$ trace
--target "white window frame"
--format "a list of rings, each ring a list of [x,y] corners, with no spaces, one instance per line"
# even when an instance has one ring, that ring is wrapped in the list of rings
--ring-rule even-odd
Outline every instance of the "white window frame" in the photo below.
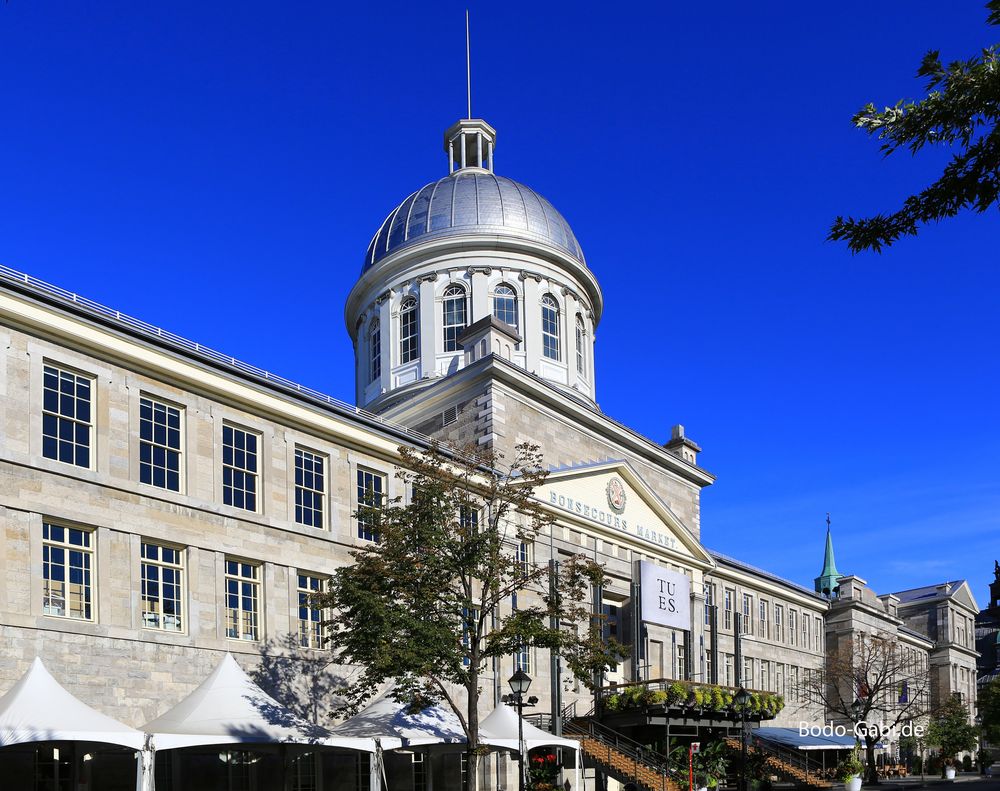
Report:
[[[419,359],[420,355],[419,340],[419,304],[417,298],[410,295],[401,301],[399,312],[399,325],[400,363],[405,364]]]
[[[586,376],[586,358],[584,350],[585,346],[586,329],[581,315],[577,314],[576,318],[575,327],[576,359],[577,373],[581,376]]]
[[[184,472],[185,412],[184,408],[147,393],[140,393],[138,433],[139,441],[139,483],[157,488],[180,493],[184,488]],[[148,421],[152,427],[152,439],[143,439],[143,424],[147,421],[143,416],[144,407],[148,402],[151,415]],[[158,424],[155,419],[158,408],[168,420],[172,413],[176,413],[177,421],[176,430],[168,424]],[[176,467],[177,487],[169,486],[170,454],[176,454]],[[162,468],[164,472],[164,485],[155,484],[155,468]],[[154,462],[157,449],[164,454],[164,463],[160,465]],[[143,448],[150,447],[150,462],[143,461]],[[162,426],[164,432],[162,442],[157,439],[157,426]],[[143,471],[146,466],[150,471],[149,480],[143,480]],[[177,433],[176,446],[170,441],[170,436],[173,431]]]
[[[262,587],[263,566],[261,563],[235,557],[226,556],[224,560],[224,591],[225,633],[227,639],[248,642],[260,642],[262,631],[261,627],[263,606]],[[230,607],[231,581],[238,587],[236,606]],[[249,592],[249,597],[253,605],[251,609],[244,608],[246,592]],[[244,627],[249,627],[249,631],[244,631]]]
[[[555,297],[547,293],[540,299],[540,306],[542,341],[542,357],[556,361],[561,361],[561,334],[560,330],[561,312],[559,304]]]
[[[445,287],[442,297],[442,335],[443,351],[447,353],[461,351],[457,339],[468,325],[468,293],[464,286],[458,283],[452,283]]]
[[[47,616],[95,623],[97,618],[96,571],[96,530],[60,524],[56,522],[42,521],[42,562],[43,614]],[[79,585],[79,593],[74,597],[80,599],[80,606],[72,610],[70,604],[74,598],[70,585]],[[83,581],[72,583],[74,569],[80,571]],[[62,569],[62,580],[54,579],[53,568]],[[73,553],[80,553],[80,564],[73,564]],[[63,537],[58,539],[53,537],[55,530],[61,530]],[[61,552],[62,559],[58,562],[52,556]],[[80,536],[80,543],[73,542],[73,536]],[[59,582],[62,587],[61,592],[57,592]]]
[[[387,500],[387,494],[388,478],[385,474],[364,466],[357,466],[355,493],[357,534],[357,538],[361,540],[379,542],[378,532],[374,528],[375,517],[370,523],[361,515],[366,511],[370,511],[374,514],[381,510]],[[367,484],[369,479],[373,482],[377,480],[381,482],[381,491],[375,491],[374,487],[369,488]],[[365,503],[370,493],[379,495],[379,503]]]
[[[223,505],[252,513],[260,513],[262,504],[262,480],[261,471],[263,456],[263,438],[261,433],[240,425],[226,421],[222,428],[222,489]],[[245,485],[238,487],[234,484],[238,476],[242,476],[243,482],[252,481],[253,485],[252,490]],[[244,437],[243,449],[236,447],[237,432]],[[232,431],[232,446],[226,444],[226,430]],[[253,508],[246,507],[247,495],[253,495]],[[243,494],[243,505],[236,505],[238,492]],[[250,437],[254,439],[255,449],[251,452],[248,446]],[[231,482],[227,486],[226,479],[227,470],[231,472]],[[240,452],[244,454],[244,464],[238,464]],[[231,451],[231,461],[226,463],[227,449]],[[249,464],[252,454],[253,466]],[[228,503],[226,491],[230,492]]]
[[[310,572],[298,570],[296,581],[297,604],[296,617],[298,628],[298,647],[319,650],[325,649],[323,621],[328,619],[322,608],[312,606],[308,600],[309,596],[325,590],[327,578]]]
[[[381,359],[381,327],[379,318],[375,316],[369,326],[367,335],[369,356],[368,354],[368,378],[370,383],[378,381],[381,377],[382,372]]]
[[[161,632],[182,634],[187,632],[187,609],[186,550],[181,547],[150,540],[143,539],[140,544],[140,616],[142,628]],[[175,574],[177,579],[176,583],[165,583],[176,585],[179,590],[177,599],[168,599],[163,596],[164,571]],[[155,567],[158,571],[156,582],[159,591],[155,598],[147,594],[147,580],[145,566]],[[163,550],[177,553],[178,561],[172,561],[164,559]],[[166,602],[174,602],[179,612],[167,613]],[[158,605],[156,609],[148,610],[145,605],[147,601],[153,601]],[[156,557],[148,557],[147,547],[157,549]]]
[[[294,491],[293,505],[294,509],[293,519],[296,524],[317,529],[325,529],[327,524],[327,495],[329,463],[326,455],[300,445],[295,445],[293,455],[293,478],[292,482]],[[318,525],[300,518],[308,511],[312,515],[317,511],[315,506],[317,500],[319,504],[318,513]],[[307,493],[311,497],[314,504],[307,506],[305,503]],[[314,469],[318,463],[319,473]],[[313,467],[307,470],[306,463]],[[313,485],[306,485],[310,480]],[[300,470],[300,459],[303,465]],[[319,483],[315,482],[318,475]],[[300,471],[302,482],[300,484]]]
[[[517,290],[507,282],[501,282],[494,287],[493,294],[493,298],[492,315],[499,320],[504,322],[516,328],[519,328],[519,299]],[[506,303],[502,311],[497,304],[500,302],[505,303],[510,302],[510,312],[507,309]],[[508,321],[503,317],[512,313],[514,321]],[[507,289],[511,292],[501,294],[501,289]],[[497,315],[503,312],[503,316]]]
[[[68,367],[44,360],[42,375],[42,392],[41,455],[45,458],[82,469],[90,470],[95,469],[95,443],[96,377]],[[70,402],[64,403],[63,381],[73,381],[72,393],[64,394]],[[72,462],[61,458],[61,449],[67,444],[72,454]],[[86,404],[87,419],[78,418],[81,404]],[[86,449],[86,464],[78,463],[80,449]],[[53,456],[46,451],[46,440],[54,441]],[[49,375],[55,375],[56,389],[49,388]],[[80,396],[80,388],[86,384],[86,398]],[[47,431],[48,423],[54,423],[54,435]],[[63,438],[64,427],[68,427],[71,438]],[[71,410],[63,410],[68,405],[72,406]],[[55,403],[50,402],[54,395]]]

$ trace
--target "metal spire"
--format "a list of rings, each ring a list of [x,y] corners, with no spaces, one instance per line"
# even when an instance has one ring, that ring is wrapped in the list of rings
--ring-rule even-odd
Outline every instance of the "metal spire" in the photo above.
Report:
[[[815,591],[831,598],[835,594],[837,586],[837,579],[841,576],[836,567],[832,539],[830,514],[827,513],[826,523],[827,529],[823,566],[821,573],[815,580]]]
[[[467,78],[467,118],[472,120],[471,105],[471,48],[470,41],[469,12],[467,8],[466,13],[466,20]]]

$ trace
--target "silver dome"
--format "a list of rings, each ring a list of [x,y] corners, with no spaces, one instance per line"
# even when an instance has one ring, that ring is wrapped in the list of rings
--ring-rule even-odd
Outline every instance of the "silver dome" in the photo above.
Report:
[[[391,253],[416,243],[455,235],[473,233],[513,236],[550,245],[572,256],[585,265],[583,253],[576,238],[567,222],[551,203],[528,187],[485,170],[466,168],[427,185],[404,200],[384,221],[369,245],[362,274]]]

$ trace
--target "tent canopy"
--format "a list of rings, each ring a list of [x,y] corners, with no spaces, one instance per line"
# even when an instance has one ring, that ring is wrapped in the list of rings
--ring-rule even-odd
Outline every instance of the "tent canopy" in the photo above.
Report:
[[[454,712],[446,706],[434,705],[415,713],[408,712],[406,704],[393,700],[391,688],[357,714],[331,730],[335,735],[372,738],[379,740],[383,749],[446,744],[465,744],[467,740],[464,729]]]
[[[207,679],[166,713],[146,724],[142,730],[152,734],[154,747],[159,750],[210,744],[239,743],[274,743],[320,745],[375,751],[374,741],[367,739],[340,739],[332,737],[330,732],[299,717],[268,695],[248,677],[228,652]]]
[[[831,735],[827,736],[802,735],[797,728],[762,727],[752,731],[752,735],[773,743],[798,750],[840,750],[853,749],[857,743],[854,736],[849,733],[844,736]]]
[[[143,749],[144,734],[95,710],[72,695],[53,678],[37,656],[21,679],[0,700],[0,746],[43,741],[87,741],[114,744],[136,749]]]
[[[518,715],[513,707],[501,704],[481,722],[480,728],[483,742],[491,746],[518,751]],[[527,750],[542,746],[555,746],[578,750],[580,745],[576,740],[559,737],[542,730],[527,722],[522,722],[524,743]]]

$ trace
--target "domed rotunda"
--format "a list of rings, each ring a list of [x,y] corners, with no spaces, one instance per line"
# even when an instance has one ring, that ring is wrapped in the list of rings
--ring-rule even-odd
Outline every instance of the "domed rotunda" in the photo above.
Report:
[[[464,119],[445,132],[444,145],[449,164],[449,174],[415,191],[388,214],[370,243],[359,279],[348,297],[344,316],[355,348],[357,404],[377,412],[401,402],[424,387],[493,353],[592,405],[595,397],[593,341],[603,304],[600,286],[586,264],[583,252],[569,224],[548,200],[526,186],[492,172],[496,131],[482,119]]]

